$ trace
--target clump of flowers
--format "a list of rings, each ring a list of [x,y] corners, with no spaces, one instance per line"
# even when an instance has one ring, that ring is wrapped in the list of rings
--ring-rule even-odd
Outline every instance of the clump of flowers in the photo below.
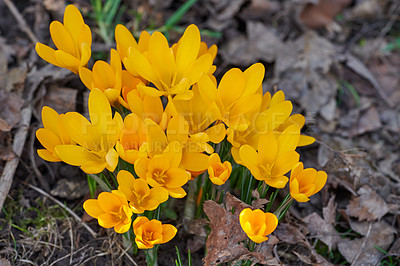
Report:
[[[100,226],[113,229],[118,233],[126,233],[139,249],[151,249],[156,252],[158,245],[172,240],[178,231],[173,225],[162,224],[160,220],[165,203],[170,198],[185,198],[188,186],[197,197],[198,216],[204,215],[201,210],[202,203],[208,199],[222,201],[224,191],[219,187],[229,182],[241,191],[240,198],[247,203],[252,203],[252,190],[258,189],[260,195],[265,198],[269,192],[270,201],[264,210],[243,209],[238,221],[249,238],[256,243],[266,241],[286,213],[294,199],[300,202],[308,201],[310,196],[321,190],[327,179],[327,173],[310,168],[305,169],[295,148],[313,143],[315,138],[300,134],[306,120],[301,114],[292,114],[293,104],[285,98],[283,91],[278,91],[272,95],[261,88],[266,70],[261,63],[253,64],[244,71],[234,68],[225,73],[219,83],[213,74],[217,67],[212,64],[218,50],[215,45],[208,47],[201,39],[200,32],[196,25],[189,25],[177,43],[170,45],[164,35],[157,31],[151,33],[143,31],[137,41],[126,27],[119,25],[115,28],[116,49],[111,49],[109,62],[98,60],[90,70],[87,66],[91,56],[91,30],[84,22],[79,10],[70,4],[64,13],[64,23],[52,22],[50,32],[57,51],[39,42],[35,47],[40,57],[52,64],[68,69],[77,74],[90,91],[88,103],[90,120],[75,111],[61,114],[46,106],[42,110],[43,128],[36,130],[37,138],[45,148],[37,150],[40,157],[51,162],[61,161],[81,168],[88,176],[91,185],[98,183],[107,189],[95,199],[86,200],[83,206],[86,212],[97,220]],[[284,189],[289,181],[289,192],[273,214],[272,204],[277,197],[279,189]],[[155,256],[154,251],[147,261],[153,266]],[[291,170],[290,181],[287,176]]]

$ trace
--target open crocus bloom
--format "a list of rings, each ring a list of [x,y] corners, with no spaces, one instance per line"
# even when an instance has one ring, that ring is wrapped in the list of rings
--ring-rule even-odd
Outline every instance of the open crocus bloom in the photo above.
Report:
[[[108,100],[104,93],[97,89],[93,89],[90,93],[89,98],[89,107],[90,123],[85,117],[78,113],[72,112],[65,114],[64,119],[65,126],[70,136],[78,145],[59,145],[54,148],[60,159],[69,164],[76,166],[80,166],[83,171],[89,174],[101,173],[106,167],[110,172],[114,171],[118,163],[118,154],[115,150],[114,147],[120,135],[123,124],[120,114],[117,111],[113,119],[112,115],[112,111]]]
[[[299,202],[306,202],[310,200],[309,197],[315,194],[321,190],[325,184],[327,180],[327,174],[323,171],[317,171],[313,168],[309,168],[303,169],[303,163],[300,162],[294,166],[291,172],[289,184],[290,186],[290,193],[292,198]]]
[[[44,128],[41,128],[36,131],[36,136],[39,141],[46,149],[38,149],[37,151],[39,156],[43,159],[52,162],[57,162],[61,160],[55,151],[55,147],[59,145],[65,145],[72,144],[72,140],[67,133],[63,121],[63,114],[59,115],[56,111],[49,107],[45,106],[42,110],[42,119]]]
[[[159,221],[154,219],[149,221],[148,217],[141,216],[136,218],[132,224],[135,236],[136,236],[135,241],[139,249],[148,249],[152,248],[155,244],[162,244],[167,242],[171,240],[177,233],[177,229],[172,225],[167,224],[163,224]]]
[[[150,96],[158,97],[163,95],[168,96],[175,96],[179,99],[190,99],[193,95],[190,87],[198,81],[202,73],[208,73],[212,65],[213,59],[211,53],[206,53],[199,57],[200,45],[201,42],[199,29],[194,25],[189,25],[178,43],[177,49],[170,48],[166,38],[161,32],[154,32],[150,37],[148,43],[148,51],[142,52],[138,46],[130,46],[127,56],[122,60],[126,68],[132,75],[138,75],[154,85],[155,88],[140,83],[137,88],[142,92]]]
[[[254,148],[249,145],[242,146],[239,151],[242,162],[241,163],[248,168],[256,179],[264,181],[270,186],[277,188],[283,188],[289,179],[285,175],[299,160],[299,154],[294,150],[296,149],[300,134],[300,129],[296,124],[289,127],[277,137],[270,133],[259,138],[258,147],[258,153]]]
[[[124,233],[128,231],[131,225],[132,211],[129,206],[126,198],[124,194],[116,190],[111,191],[113,192],[101,192],[97,199],[89,199],[84,202],[83,207],[88,214],[94,218],[98,219],[99,225],[105,228],[110,228],[114,227],[114,230],[118,233]]]
[[[53,41],[58,50],[53,49],[48,46],[41,43],[37,43],[35,49],[39,56],[46,61],[56,66],[69,69],[76,74],[79,72],[79,68],[86,66],[91,56],[91,48],[92,38],[91,31],[88,25],[85,24],[82,16],[78,9],[72,5],[68,5],[65,11],[63,24],[58,21],[53,21],[50,25],[50,33]]]
[[[165,188],[161,187],[150,188],[144,179],[135,179],[131,173],[124,170],[118,171],[117,179],[119,184],[118,189],[120,191],[125,195],[129,202],[131,208],[134,213],[142,213],[146,210],[151,211],[156,209],[159,205],[167,200],[169,195],[167,190]]]
[[[225,183],[229,177],[232,171],[232,167],[230,162],[228,161],[223,162],[225,163],[221,163],[221,159],[217,153],[213,153],[209,158],[209,165],[208,169],[209,177],[212,182],[217,185],[221,185]]]
[[[247,129],[251,122],[246,118],[246,114],[259,108],[262,100],[262,95],[260,90],[264,76],[265,70],[264,66],[258,63],[251,66],[243,72],[240,69],[236,68],[231,69],[223,76],[217,90],[216,82],[213,76],[207,75],[202,75],[198,83],[200,92],[204,99],[208,99],[213,104],[218,108],[214,108],[217,119],[221,120],[230,128],[236,130],[243,131]]]
[[[249,208],[245,208],[239,215],[240,224],[243,230],[247,235],[250,239],[256,243],[260,243],[268,240],[267,235],[271,234],[276,228],[278,224],[278,220],[276,215],[268,212],[266,213],[259,209],[254,210],[254,211]]]

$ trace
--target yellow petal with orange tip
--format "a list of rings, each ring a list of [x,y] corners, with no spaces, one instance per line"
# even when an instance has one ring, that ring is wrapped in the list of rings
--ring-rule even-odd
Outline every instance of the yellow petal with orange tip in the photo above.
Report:
[[[38,42],[35,46],[35,49],[39,56],[44,60],[56,66],[61,67],[63,67],[58,62],[55,56],[55,50],[52,48],[48,46]]]
[[[75,44],[71,36],[67,30],[61,22],[57,21],[53,21],[50,25],[50,34],[52,39],[54,43],[57,48],[74,57],[77,57],[78,55]]]
[[[38,149],[37,152],[40,157],[45,160],[51,162],[58,162],[62,160],[57,157],[52,153],[45,149]]]
[[[86,200],[83,205],[84,210],[92,217],[97,219],[100,215],[104,213],[104,211],[99,204],[99,201],[96,199],[88,199],[90,200]]]
[[[67,31],[72,38],[74,42],[75,45],[78,45],[78,34],[76,33],[79,33],[84,22],[83,18],[81,14],[77,8],[73,5],[68,5],[65,10],[64,14],[63,23]]]
[[[255,63],[245,70],[243,74],[244,74],[245,82],[245,88],[242,97],[250,95],[255,94],[257,91],[262,85],[265,73],[265,67],[260,63]]]
[[[162,234],[162,242],[160,243],[165,243],[170,241],[175,236],[177,232],[177,227],[176,229],[173,225],[165,224],[163,225],[162,226],[163,231]]]

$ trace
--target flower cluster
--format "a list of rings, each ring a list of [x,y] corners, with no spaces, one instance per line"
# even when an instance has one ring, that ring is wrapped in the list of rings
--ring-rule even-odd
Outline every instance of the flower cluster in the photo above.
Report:
[[[88,69],[88,63],[91,56],[91,32],[76,7],[69,5],[64,13],[64,23],[54,22],[50,25],[50,32],[57,51],[39,42],[35,47],[40,57],[52,64],[68,69],[79,76],[83,83],[90,91],[88,102],[89,119],[76,112],[60,114],[48,107],[44,107],[42,113],[43,127],[35,133],[45,149],[38,150],[39,157],[52,162],[60,161],[79,167],[87,174],[99,174],[105,178],[114,179],[116,186],[110,188],[110,192],[101,192],[97,199],[89,199],[84,204],[85,211],[97,220],[102,227],[111,228],[121,234],[132,228],[139,248],[146,249],[171,240],[178,230],[172,225],[162,225],[160,221],[144,216],[159,208],[169,197],[182,198],[187,194],[184,187],[190,180],[208,175],[209,184],[220,186],[228,181],[233,171],[247,168],[255,179],[265,186],[281,189],[289,182],[291,198],[303,202],[323,188],[327,178],[325,172],[312,169],[304,169],[295,148],[313,143],[315,139],[300,133],[305,123],[304,115],[292,114],[293,106],[281,90],[272,95],[268,92],[264,93],[262,87],[265,71],[264,66],[257,62],[244,71],[234,68],[224,74],[219,84],[213,74],[217,68],[213,64],[218,49],[215,45],[208,47],[201,39],[199,29],[194,25],[188,26],[178,42],[170,46],[165,36],[160,32],[151,33],[143,31],[137,41],[126,27],[118,25],[115,30],[116,49],[111,49],[109,62],[98,60]],[[277,215],[259,210],[246,209],[240,215],[240,224],[250,239],[258,243],[267,240],[266,236],[275,230],[278,223]],[[200,194],[206,186],[206,179],[202,188],[198,189]],[[290,181],[286,175],[291,171]]]

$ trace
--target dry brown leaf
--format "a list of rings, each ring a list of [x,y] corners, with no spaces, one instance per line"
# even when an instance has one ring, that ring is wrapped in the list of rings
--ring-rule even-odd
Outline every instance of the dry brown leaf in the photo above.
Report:
[[[22,117],[20,112],[23,104],[23,100],[14,93],[0,89],[0,118],[4,120],[0,124],[0,131],[6,132],[9,131],[18,124]]]
[[[362,222],[364,223],[351,223],[352,228],[356,229],[365,236],[359,239],[351,240],[347,239],[343,239],[338,243],[338,247],[339,251],[346,259],[350,263],[355,263],[355,265],[376,265],[380,260],[383,254],[375,247],[378,247],[384,250],[387,250],[393,241],[396,230],[383,221],[378,222],[370,223]]]
[[[337,244],[340,239],[339,235],[333,225],[320,217],[317,213],[313,213],[308,216],[302,219],[306,224],[307,227],[310,231],[311,235],[320,240],[328,246],[330,250],[335,249]]]
[[[269,201],[266,199],[260,199],[260,197],[259,193],[257,189],[256,189],[252,191],[252,197],[256,199],[252,202],[252,207],[256,209],[264,209],[264,205],[268,203]]]
[[[64,199],[68,199],[71,200],[80,198],[89,193],[89,191],[86,180],[82,179],[74,178],[75,179],[67,178],[61,178],[63,179],[59,179],[57,183],[55,188],[50,191],[50,194]]]
[[[50,86],[50,88],[48,89],[44,100],[47,106],[51,107],[59,113],[65,113],[71,111],[75,111],[76,107],[76,101],[78,93],[78,90],[66,87]]]
[[[270,16],[270,15],[280,10],[281,8],[281,3],[277,1],[263,0],[251,0],[249,5],[243,9],[239,16],[245,20],[253,20],[257,19],[266,20],[271,17]]]
[[[254,252],[249,252],[239,257],[236,261],[232,262],[232,265],[236,265],[235,263],[241,260],[251,260],[253,264],[253,265],[257,263],[264,265],[281,265],[278,260],[274,257],[273,252],[273,246],[279,242],[279,239],[272,235],[270,235],[268,241],[261,243]]]
[[[284,223],[280,223],[277,228],[274,232],[274,234],[279,240],[284,242],[288,244],[295,244],[302,243],[308,245],[305,243],[307,243],[305,235],[296,227],[290,224]]]
[[[307,2],[310,2],[305,6],[300,14],[300,21],[306,26],[314,29],[326,26],[331,23],[334,17],[342,11],[345,7],[351,3],[351,0],[316,0]]]
[[[11,266],[11,264],[8,260],[4,258],[0,258],[0,266]]]
[[[208,201],[204,202],[203,207],[204,211],[209,219],[211,231],[207,239],[206,246],[208,251],[204,260],[206,265],[213,265],[234,260],[244,254],[249,253],[243,243],[237,243],[247,238],[239,223],[239,215],[242,210],[251,206],[244,203],[227,192],[225,199],[226,205],[224,206],[213,201]]]
[[[368,186],[362,186],[358,191],[359,197],[353,198],[348,205],[346,210],[349,215],[354,217],[358,217],[359,221],[365,220],[370,221],[374,220],[378,220],[384,216],[389,210],[389,208],[385,201],[372,189]]]
[[[358,121],[358,123],[354,131],[350,134],[353,136],[360,135],[364,133],[374,131],[380,129],[382,126],[380,119],[379,114],[377,110],[374,106],[371,106],[367,111],[362,114]]]
[[[214,30],[221,31],[226,28],[232,23],[232,19],[238,12],[246,0],[210,0],[210,9],[211,7],[214,14],[207,22],[208,26]]]
[[[274,72],[274,82],[279,83],[280,87],[285,88],[285,93],[288,99],[297,99],[297,102],[308,112],[316,115],[335,97],[337,85],[337,81],[330,73],[331,66],[333,65],[336,52],[335,47],[326,39],[317,35],[316,32],[308,31],[296,40],[288,42],[278,50]],[[326,114],[327,112],[321,113]]]
[[[336,213],[337,205],[335,202],[335,195],[333,195],[330,199],[327,206],[323,208],[323,217],[326,222],[333,225],[336,223]]]
[[[271,27],[266,27],[263,23],[248,21],[246,24],[247,37],[240,35],[237,37],[230,40],[221,50],[222,56],[227,63],[246,66],[251,64],[255,61],[262,60],[268,62],[273,62],[280,49],[285,45],[282,42],[277,36],[275,30]]]

